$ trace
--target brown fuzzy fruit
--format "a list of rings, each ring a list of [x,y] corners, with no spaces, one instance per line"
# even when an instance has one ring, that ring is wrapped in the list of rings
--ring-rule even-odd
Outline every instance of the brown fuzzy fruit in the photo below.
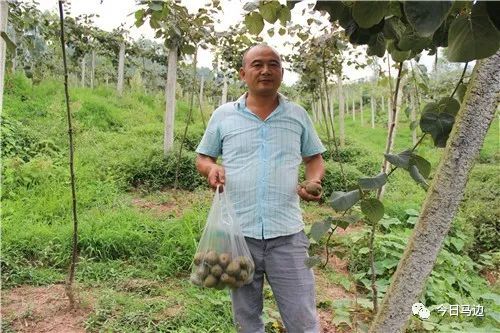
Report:
[[[196,270],[196,274],[199,278],[200,280],[204,280],[207,276],[209,273],[209,267],[208,267],[205,265],[200,265]]]
[[[321,194],[322,193],[322,189],[321,185],[314,182],[308,182],[305,187],[306,192],[314,196],[317,196]]]
[[[211,288],[216,286],[218,282],[218,279],[212,275],[210,273],[205,279],[203,285],[203,286],[207,288]]]
[[[231,276],[226,273],[223,273],[220,278],[220,282],[221,281],[225,284],[229,286],[233,286],[236,282],[236,280],[235,278]]]
[[[220,277],[222,275],[223,271],[222,267],[218,264],[211,267],[210,272],[213,276],[218,277]]]
[[[199,274],[194,273],[192,275],[191,273],[190,280],[191,282],[196,285],[199,286],[203,285],[203,280],[197,275]]]
[[[226,273],[232,276],[238,276],[241,270],[239,261],[235,260],[233,260],[226,268]]]
[[[218,255],[214,250],[207,252],[204,257],[205,262],[211,266],[217,264],[218,262]]]
[[[246,270],[241,270],[240,274],[239,275],[239,280],[243,281],[244,282],[248,279],[249,275],[248,271]]]
[[[197,252],[194,257],[194,263],[195,265],[199,265],[203,260],[205,254],[202,252]]]
[[[219,265],[223,268],[224,268],[228,265],[231,260],[231,258],[230,254],[226,253],[221,253],[219,257]]]

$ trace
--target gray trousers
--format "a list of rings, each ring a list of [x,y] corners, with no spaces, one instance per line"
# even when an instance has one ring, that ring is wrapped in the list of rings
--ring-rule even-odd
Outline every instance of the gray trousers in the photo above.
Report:
[[[253,282],[231,292],[232,304],[234,319],[238,332],[245,333],[265,333],[262,317],[263,303],[263,292],[264,274],[270,285],[278,306],[280,314],[288,333],[319,333],[319,326],[316,313],[314,276],[312,270],[305,265],[304,261],[308,256],[309,239],[302,231],[292,235],[263,240],[248,238],[246,240],[255,264],[255,270]]]

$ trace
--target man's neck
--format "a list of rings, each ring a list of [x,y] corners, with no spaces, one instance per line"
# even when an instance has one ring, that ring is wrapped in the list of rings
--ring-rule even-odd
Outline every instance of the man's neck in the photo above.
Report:
[[[246,106],[255,114],[264,121],[268,117],[279,104],[279,100],[277,91],[275,94],[262,96],[263,95],[255,95],[248,92],[246,102]]]

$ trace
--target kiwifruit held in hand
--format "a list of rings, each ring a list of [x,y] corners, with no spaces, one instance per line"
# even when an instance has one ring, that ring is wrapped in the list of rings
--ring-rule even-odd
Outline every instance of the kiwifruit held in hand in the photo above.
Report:
[[[307,193],[311,195],[316,196],[320,195],[322,192],[322,187],[320,184],[310,181],[305,181],[301,183],[300,186],[305,189]]]

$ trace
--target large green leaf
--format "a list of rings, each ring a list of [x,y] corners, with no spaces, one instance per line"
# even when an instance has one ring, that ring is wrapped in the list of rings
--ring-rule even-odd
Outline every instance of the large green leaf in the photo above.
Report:
[[[459,85],[457,89],[457,97],[458,97],[460,102],[463,102],[464,97],[467,89],[467,85],[462,83],[462,84]]]
[[[370,190],[377,189],[381,187],[386,183],[387,179],[387,174],[383,172],[381,172],[381,173],[374,177],[368,178],[361,178],[357,181],[361,189],[366,190]]]
[[[357,24],[362,28],[369,28],[380,22],[384,17],[386,13],[388,5],[388,1],[355,1],[352,10],[352,15]]]
[[[326,232],[330,229],[331,225],[331,218],[328,218],[324,220],[319,222],[314,223],[311,228],[310,233],[311,238],[313,238],[317,243],[321,239]]]
[[[359,190],[355,190],[348,192],[336,191],[332,193],[330,200],[331,205],[334,210],[339,211],[346,211],[359,201],[360,197],[360,193]]]
[[[449,97],[444,97],[439,100],[437,104],[438,112],[445,112],[454,116],[457,114],[460,108],[460,104],[456,99]]]
[[[405,14],[408,21],[413,28],[414,28],[418,35],[425,37],[430,37],[440,26],[447,16],[452,6],[452,1],[405,1],[403,4]]]
[[[432,38],[423,37],[419,36],[412,28],[408,27],[402,36],[397,45],[398,49],[402,51],[414,50],[420,52],[425,48],[429,46],[432,42]]]
[[[385,20],[385,23],[383,29],[383,33],[385,38],[388,39],[392,39],[399,40],[403,34],[405,30],[405,26],[403,22],[397,17],[393,16]]]
[[[480,1],[473,6],[470,18],[461,16],[456,19],[451,23],[448,36],[448,43],[447,56],[449,61],[454,62],[465,62],[488,57],[492,55],[498,50],[500,43],[500,33],[491,22],[488,16],[484,2]]]
[[[245,16],[245,20],[244,21],[245,25],[251,34],[253,34],[258,35],[262,30],[264,26],[264,22],[262,17],[259,13],[255,12],[253,12]]]
[[[420,126],[422,131],[426,133],[430,133],[434,141],[435,146],[443,148],[446,146],[446,143],[453,126],[455,117],[447,113],[426,112],[422,116],[420,120]]]
[[[350,215],[348,216],[337,216],[333,217],[332,222],[332,224],[337,226],[343,229],[345,229],[351,224],[355,223],[360,220],[359,216],[354,215]]]
[[[384,207],[382,203],[382,202],[377,199],[373,198],[369,198],[361,201],[361,210],[363,214],[367,217],[370,222],[375,223],[379,221],[383,217],[384,213]]]
[[[371,36],[368,44],[367,55],[370,56],[374,56],[383,57],[385,53],[386,49],[386,41],[383,33],[379,33]]]
[[[278,19],[281,7],[280,3],[276,0],[261,4],[259,7],[259,11],[263,18],[268,22],[272,24],[274,24],[277,20]]]
[[[279,18],[280,22],[282,25],[286,25],[287,22],[291,20],[291,13],[290,9],[286,6],[282,6],[279,12]]]
[[[420,120],[420,127],[423,132],[431,134],[434,141],[435,146],[440,147],[446,147],[446,142],[452,129],[454,123],[456,110],[456,104],[448,98],[443,98],[437,103],[431,102],[424,107],[422,116]]]
[[[409,160],[412,153],[410,150],[406,150],[398,154],[384,154],[386,160],[390,162],[393,165],[404,169],[408,169],[409,164]]]
[[[412,154],[409,160],[409,164],[410,166],[415,165],[418,169],[420,173],[423,177],[427,179],[429,177],[431,170],[431,165],[429,161],[428,161],[424,158],[418,155],[414,154]]]
[[[408,170],[411,177],[426,190],[427,190],[429,186],[426,181],[425,179],[418,169],[416,165],[410,165],[409,170]]]

